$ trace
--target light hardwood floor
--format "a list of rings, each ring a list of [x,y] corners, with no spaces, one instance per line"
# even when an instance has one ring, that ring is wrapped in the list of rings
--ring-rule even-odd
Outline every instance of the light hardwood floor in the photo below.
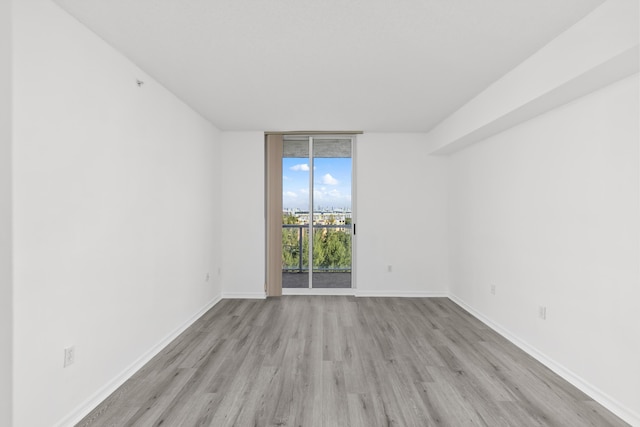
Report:
[[[447,298],[358,298],[343,296],[288,296],[269,300],[222,300],[77,425],[88,426],[338,426],[625,426],[624,422],[487,327]]]

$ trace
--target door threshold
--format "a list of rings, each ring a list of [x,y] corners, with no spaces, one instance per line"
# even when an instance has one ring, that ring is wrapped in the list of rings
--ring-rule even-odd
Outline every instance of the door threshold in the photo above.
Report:
[[[346,295],[355,296],[355,289],[351,288],[282,288],[282,295],[286,296],[287,295],[333,295],[337,296],[342,295]]]

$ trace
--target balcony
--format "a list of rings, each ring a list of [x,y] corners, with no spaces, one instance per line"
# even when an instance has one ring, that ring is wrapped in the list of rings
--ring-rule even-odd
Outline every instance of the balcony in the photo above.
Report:
[[[352,253],[351,238],[351,224],[314,224],[313,229],[313,288],[351,288],[351,257]],[[283,224],[282,235],[282,256],[283,288],[309,288],[309,258],[308,254],[309,240],[309,226],[304,224]]]

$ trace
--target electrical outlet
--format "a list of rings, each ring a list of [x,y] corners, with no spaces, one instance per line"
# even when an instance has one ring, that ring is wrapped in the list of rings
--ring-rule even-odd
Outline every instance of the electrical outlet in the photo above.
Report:
[[[73,346],[66,348],[64,350],[64,362],[63,367],[67,367],[71,365],[75,362],[75,348],[76,347]]]
[[[547,309],[546,306],[539,306],[539,309],[538,314],[540,319],[546,320],[546,313]]]
[[[495,285],[491,285],[491,286],[490,290],[492,295],[495,295],[496,293],[496,287]]]
[[[208,272],[206,275],[206,281],[209,281],[210,277],[210,275]]]
[[[390,272],[392,272],[392,265],[388,265],[387,267],[387,271]]]

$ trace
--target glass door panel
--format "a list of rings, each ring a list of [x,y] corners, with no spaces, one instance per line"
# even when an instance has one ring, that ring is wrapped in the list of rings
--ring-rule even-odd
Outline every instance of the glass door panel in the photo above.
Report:
[[[352,177],[351,138],[334,138],[313,138],[311,163],[313,168],[313,187],[312,198],[313,202],[312,231],[313,238],[312,245],[313,250],[312,265],[312,288],[351,288],[351,282],[351,181]]]
[[[310,288],[309,265],[309,241],[308,234],[310,216],[309,203],[309,189],[311,176],[309,162],[309,137],[291,139],[289,138],[283,140],[283,158],[282,162],[283,180],[283,193],[282,260],[282,288]]]

